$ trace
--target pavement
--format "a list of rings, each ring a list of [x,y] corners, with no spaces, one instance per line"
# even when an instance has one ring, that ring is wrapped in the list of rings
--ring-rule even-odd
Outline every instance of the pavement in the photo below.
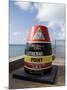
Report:
[[[16,70],[10,72],[9,75],[9,89],[18,89],[29,88],[33,88],[46,87],[50,87],[63,86],[65,85],[65,63],[64,58],[56,58],[56,59],[53,63],[54,65],[58,65],[58,70],[55,83],[53,84],[49,84],[36,82],[30,81],[21,80],[13,78],[12,77],[13,74]]]

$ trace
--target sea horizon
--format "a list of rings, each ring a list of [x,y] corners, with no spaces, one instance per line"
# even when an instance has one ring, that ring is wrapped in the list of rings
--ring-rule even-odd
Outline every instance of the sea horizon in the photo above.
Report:
[[[19,56],[23,56],[25,52],[25,45],[27,44],[9,44],[9,58],[11,58]],[[63,42],[63,40],[60,42],[55,43],[57,44],[53,43],[52,44],[52,53],[56,55],[58,57],[65,57],[65,39]]]

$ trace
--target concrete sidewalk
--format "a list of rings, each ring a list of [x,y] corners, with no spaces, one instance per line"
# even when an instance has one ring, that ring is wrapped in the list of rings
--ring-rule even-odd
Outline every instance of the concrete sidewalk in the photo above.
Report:
[[[53,63],[54,65],[58,65],[58,71],[55,84],[49,84],[41,83],[30,81],[26,81],[13,78],[12,79],[12,75],[16,70],[13,71],[9,73],[9,89],[15,89],[28,88],[33,88],[46,87],[60,86],[64,86],[65,84],[65,72],[64,59],[62,58],[56,58],[56,59]]]

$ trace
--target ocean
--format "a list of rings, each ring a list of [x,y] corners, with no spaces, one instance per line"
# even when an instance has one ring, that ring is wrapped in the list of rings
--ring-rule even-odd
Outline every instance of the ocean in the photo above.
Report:
[[[9,58],[15,57],[18,56],[24,55],[25,45],[21,44],[23,45],[14,44],[10,44],[9,47]]]
[[[24,55],[25,45],[23,44],[21,45],[17,44],[19,45],[15,44],[10,44],[9,47],[9,58],[20,56],[23,56]],[[65,55],[65,45],[64,41],[59,42],[61,41],[59,41],[57,42],[52,44],[52,50],[53,54],[57,57],[63,57],[64,59]]]

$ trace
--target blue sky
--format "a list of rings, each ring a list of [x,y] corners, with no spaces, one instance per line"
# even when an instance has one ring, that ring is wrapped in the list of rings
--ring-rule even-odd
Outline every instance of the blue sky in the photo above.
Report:
[[[14,1],[10,1],[9,4],[9,43],[12,44],[22,44],[26,43],[27,35],[28,32],[30,28],[34,25],[38,25],[38,24],[42,25],[46,25],[48,28],[50,35],[52,41],[56,39],[64,39],[65,37],[65,28],[64,30],[65,22],[65,10],[64,12],[65,5],[63,4],[59,5],[61,4],[51,4],[39,3],[27,2],[23,2],[21,1],[23,0],[17,2],[16,0]]]

